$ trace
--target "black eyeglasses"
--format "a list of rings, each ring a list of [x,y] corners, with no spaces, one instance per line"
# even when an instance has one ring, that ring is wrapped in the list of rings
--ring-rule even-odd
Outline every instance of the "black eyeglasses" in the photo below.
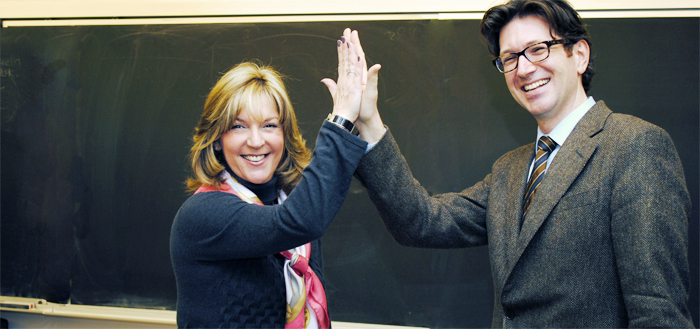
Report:
[[[512,71],[518,67],[519,58],[522,54],[532,63],[536,63],[547,59],[550,53],[550,47],[559,44],[567,44],[572,43],[565,39],[560,39],[556,40],[544,41],[529,46],[517,53],[510,53],[504,54],[494,59],[493,58],[493,63],[501,73],[506,73]]]

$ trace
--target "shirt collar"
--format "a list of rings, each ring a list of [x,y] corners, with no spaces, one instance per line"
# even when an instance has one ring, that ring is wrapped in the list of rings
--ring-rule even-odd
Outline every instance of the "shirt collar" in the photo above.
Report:
[[[589,96],[587,100],[568,115],[547,135],[555,141],[560,147],[565,141],[578,123],[589,110],[595,105],[595,101],[592,96]],[[541,137],[545,135],[538,126],[537,131],[537,141]]]

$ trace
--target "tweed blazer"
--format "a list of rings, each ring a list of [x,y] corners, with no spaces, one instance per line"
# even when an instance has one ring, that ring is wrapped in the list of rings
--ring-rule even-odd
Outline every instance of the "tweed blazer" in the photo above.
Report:
[[[635,117],[612,113],[601,100],[578,123],[552,162],[533,200],[521,230],[520,221],[529,167],[534,155],[534,143],[523,146],[504,155],[494,163],[491,173],[475,185],[460,192],[430,196],[412,175],[406,161],[389,131],[362,159],[357,174],[393,237],[401,245],[434,248],[458,248],[488,244],[495,292],[492,327],[693,327],[687,306],[689,290],[689,274],[687,254],[690,201],[680,160],[668,134],[660,128]]]

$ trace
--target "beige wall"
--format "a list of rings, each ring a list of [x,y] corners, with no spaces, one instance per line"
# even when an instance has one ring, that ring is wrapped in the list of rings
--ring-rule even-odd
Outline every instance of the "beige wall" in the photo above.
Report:
[[[354,0],[350,6],[347,1],[324,0],[142,0],[0,0],[0,19],[86,18],[145,17],[200,17],[254,15],[323,15],[390,14],[402,13],[407,14],[424,14],[453,13],[478,15],[493,5],[503,2],[503,0],[442,0],[438,1],[412,0]],[[700,2],[696,0],[570,0],[574,7],[581,12],[582,16],[627,17],[671,16],[700,16]],[[473,16],[460,16],[469,19]]]

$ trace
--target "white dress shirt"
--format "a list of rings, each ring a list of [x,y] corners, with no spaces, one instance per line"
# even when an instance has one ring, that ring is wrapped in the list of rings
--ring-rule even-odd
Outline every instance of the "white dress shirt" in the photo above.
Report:
[[[548,136],[557,143],[557,146],[549,156],[547,160],[546,168],[548,168],[554,158],[559,150],[575,127],[584,115],[595,105],[595,101],[591,95],[585,102],[568,115],[547,135],[544,134],[538,126],[537,131],[537,141],[543,136]],[[534,163],[534,159],[530,167],[530,175],[531,175]],[[537,142],[535,144],[535,154],[537,150]]]

